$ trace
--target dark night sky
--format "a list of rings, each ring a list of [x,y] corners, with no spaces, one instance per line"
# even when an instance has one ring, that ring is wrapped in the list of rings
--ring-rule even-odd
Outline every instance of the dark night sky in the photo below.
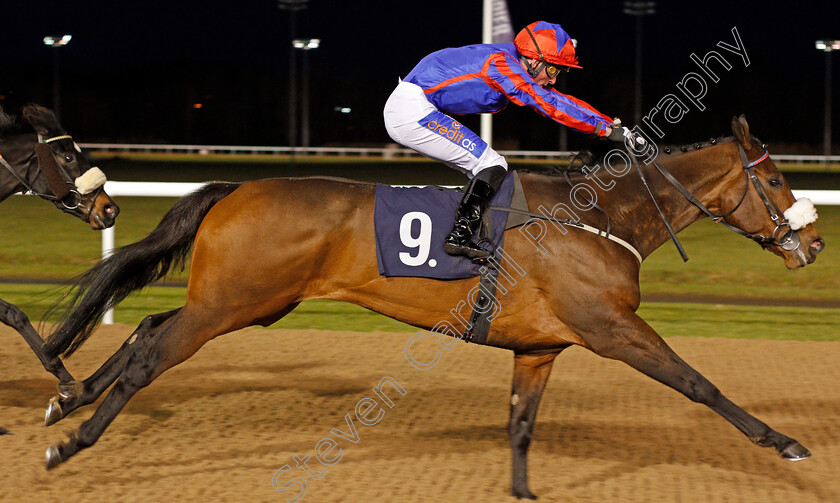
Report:
[[[71,33],[74,38],[61,52],[62,120],[67,130],[85,142],[106,141],[271,145],[287,145],[289,16],[271,0],[228,2],[186,0],[134,2],[33,0],[4,6],[0,43],[0,103],[10,112],[29,101],[52,104],[52,51],[40,42],[45,34]],[[702,112],[693,107],[679,123],[665,127],[665,142],[686,142],[725,134],[732,114],[746,113],[756,135],[772,144],[819,151],[823,132],[825,55],[813,47],[817,38],[840,38],[840,7],[828,2],[801,2],[799,7],[769,7],[778,3],[751,1],[659,2],[656,15],[644,18],[644,113],[670,92],[679,95],[675,85],[687,72],[698,70],[688,56],[718,50],[734,65],[716,85],[710,81]],[[390,1],[334,2],[310,0],[309,8],[297,14],[299,37],[321,37],[323,46],[311,53],[312,145],[381,144],[390,141],[381,122],[381,109],[398,76],[405,75],[423,55],[443,47],[481,42],[481,1],[399,2]],[[620,1],[588,2],[508,2],[515,31],[537,18],[560,23],[579,42],[578,57],[584,69],[569,74],[567,91],[609,115],[632,119],[635,24],[632,18],[622,13]],[[558,148],[559,125],[513,105],[495,117],[496,147],[547,150]],[[747,69],[736,55],[715,47],[718,41],[734,42],[731,27],[737,27],[751,63]],[[336,106],[351,106],[352,114],[336,114]],[[840,61],[834,62],[834,82],[838,82]],[[205,104],[200,111],[190,107],[195,101]],[[572,133],[572,146],[583,138]],[[477,120],[464,122],[477,129]]]

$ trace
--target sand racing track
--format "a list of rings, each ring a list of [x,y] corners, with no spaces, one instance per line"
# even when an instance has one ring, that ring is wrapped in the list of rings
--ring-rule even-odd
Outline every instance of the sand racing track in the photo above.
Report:
[[[0,502],[188,501],[283,502],[297,494],[299,485],[282,494],[272,487],[272,477],[281,467],[307,455],[317,481],[295,468],[274,479],[281,484],[300,474],[309,480],[304,502],[510,502],[510,459],[506,429],[512,357],[507,351],[458,343],[429,371],[419,371],[407,363],[402,348],[410,334],[247,329],[212,341],[189,361],[170,371],[136,395],[97,444],[50,473],[43,469],[44,449],[90,416],[92,408],[82,409],[52,428],[42,426],[44,407],[55,391],[55,380],[42,369],[19,335],[0,327],[0,425],[13,433],[0,438]],[[530,456],[531,489],[545,502],[839,502],[840,490],[840,342],[792,342],[674,338],[668,342],[731,399],[778,430],[799,440],[814,453],[811,459],[792,464],[777,457],[772,450],[757,448],[718,415],[618,362],[604,360],[581,348],[571,348],[558,358],[540,408]],[[405,388],[405,396],[390,392],[394,404],[374,426],[357,425],[358,442],[354,444],[330,432],[337,427],[346,430],[345,418],[364,397],[378,398],[371,389],[388,375]],[[133,327],[118,325],[102,328],[67,364],[76,377],[86,377],[120,345]],[[336,464],[326,467],[314,460],[315,444],[329,436],[344,453]]]

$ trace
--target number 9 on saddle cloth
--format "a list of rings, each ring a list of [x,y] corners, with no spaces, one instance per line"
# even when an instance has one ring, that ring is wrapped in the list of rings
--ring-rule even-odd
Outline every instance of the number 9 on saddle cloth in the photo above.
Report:
[[[452,220],[461,197],[461,192],[432,186],[421,188],[403,188],[378,184],[376,190],[374,218],[377,261],[380,275],[387,276],[418,277],[438,279],[459,279],[479,276],[481,266],[464,257],[448,255],[442,248],[444,240],[452,227]],[[486,213],[491,221],[489,235],[481,246],[492,246],[493,251],[502,246],[505,229],[516,225],[507,226],[509,213],[505,211],[492,210]],[[518,181],[515,173],[511,173],[506,178],[491,202],[491,206],[509,207]],[[481,238],[473,239],[480,242],[486,232],[487,225],[482,225]],[[521,194],[521,185],[518,190]]]

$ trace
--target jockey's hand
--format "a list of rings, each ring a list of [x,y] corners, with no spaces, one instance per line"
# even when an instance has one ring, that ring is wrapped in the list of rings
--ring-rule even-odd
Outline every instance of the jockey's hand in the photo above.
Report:
[[[622,127],[613,127],[607,138],[612,141],[618,143],[626,143],[629,145],[644,145],[646,142],[644,138],[639,134],[632,131],[626,127],[620,126]]]
[[[624,132],[622,127],[611,127],[611,132],[606,136],[609,140],[614,142],[623,143],[624,141]]]

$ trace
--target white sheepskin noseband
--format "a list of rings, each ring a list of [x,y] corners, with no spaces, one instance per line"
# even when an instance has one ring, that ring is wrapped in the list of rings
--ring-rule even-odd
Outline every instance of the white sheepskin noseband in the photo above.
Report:
[[[106,183],[106,177],[102,171],[97,167],[92,167],[79,177],[75,179],[75,186],[80,195],[85,195],[100,187]]]
[[[784,217],[789,222],[791,229],[796,230],[800,229],[816,221],[818,217],[816,209],[811,201],[806,198],[799,198],[791,207],[784,211]]]

